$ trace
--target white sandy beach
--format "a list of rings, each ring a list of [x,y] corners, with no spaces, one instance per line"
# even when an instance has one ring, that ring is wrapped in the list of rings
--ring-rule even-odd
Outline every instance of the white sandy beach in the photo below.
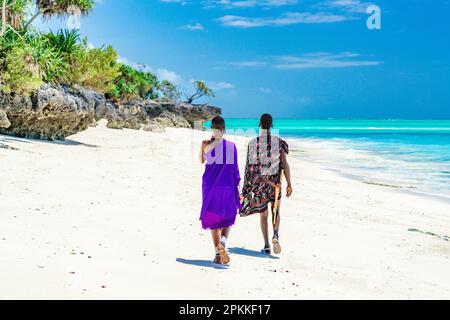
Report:
[[[239,218],[228,243],[232,261],[228,268],[212,265],[213,251],[209,232],[201,230],[198,219],[201,202],[201,177],[203,170],[197,159],[199,143],[208,133],[184,129],[169,129],[163,134],[129,130],[121,131],[106,129],[103,124],[76,135],[62,144],[0,136],[0,142],[19,150],[0,149],[0,299],[223,299],[311,299],[315,298],[346,299],[413,299],[450,298],[450,243],[443,236],[450,236],[450,203],[433,198],[399,191],[393,188],[365,184],[326,170],[318,164],[302,161],[302,154],[315,151],[304,144],[291,142],[290,164],[293,175],[294,196],[288,200],[283,200],[281,236],[283,254],[276,258],[267,258],[258,253],[262,246],[258,217]],[[230,138],[238,144],[242,177],[247,138]]]

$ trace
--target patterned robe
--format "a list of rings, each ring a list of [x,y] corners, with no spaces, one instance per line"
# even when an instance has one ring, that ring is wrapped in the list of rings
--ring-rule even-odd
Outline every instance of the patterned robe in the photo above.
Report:
[[[274,185],[278,185],[281,180],[281,173],[283,169],[281,158],[281,152],[289,153],[289,148],[287,143],[283,140],[276,136],[272,136],[270,134],[260,136],[254,139],[249,143],[247,157],[244,183],[242,193],[244,200],[242,209],[240,211],[240,215],[243,217],[258,213],[261,213],[267,210],[270,203],[274,204],[275,198],[275,189]],[[281,199],[281,192],[278,198]]]

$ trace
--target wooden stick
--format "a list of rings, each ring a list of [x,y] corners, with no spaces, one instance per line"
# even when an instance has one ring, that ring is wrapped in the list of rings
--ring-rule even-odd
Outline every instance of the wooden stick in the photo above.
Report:
[[[273,213],[273,224],[275,225],[277,221],[277,212],[279,199],[279,195],[281,191],[281,184],[275,188],[275,199]]]
[[[279,200],[279,196],[282,190],[282,182],[281,184],[283,177],[283,170],[280,174],[280,182],[275,188],[275,199],[273,213],[273,224],[276,225],[277,221],[278,206]]]

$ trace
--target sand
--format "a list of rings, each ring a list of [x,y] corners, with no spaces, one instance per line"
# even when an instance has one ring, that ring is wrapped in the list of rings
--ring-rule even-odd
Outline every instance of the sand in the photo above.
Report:
[[[228,243],[232,261],[229,267],[215,265],[210,262],[214,254],[209,232],[201,230],[198,219],[201,202],[201,177],[203,170],[197,159],[200,141],[207,137],[207,133],[184,129],[169,129],[163,134],[129,130],[109,130],[102,121],[99,126],[73,136],[65,142],[55,143],[0,136],[0,142],[18,150],[0,148],[0,299],[376,299],[450,299],[450,241],[450,204],[435,198],[404,192],[391,187],[366,184],[327,170],[319,164],[305,161],[301,156],[315,151],[307,145],[289,140],[292,152],[289,159],[293,177],[294,196],[290,199],[283,199],[281,239],[283,253],[276,257],[263,256],[259,252],[263,244],[257,216],[238,219]],[[242,174],[246,149],[246,137],[229,137],[238,144]]]

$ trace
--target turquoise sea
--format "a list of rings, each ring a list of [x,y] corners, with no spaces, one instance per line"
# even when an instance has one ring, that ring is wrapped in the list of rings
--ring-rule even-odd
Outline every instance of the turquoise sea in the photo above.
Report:
[[[291,156],[306,158],[311,161],[319,162],[331,170],[336,170],[343,174],[372,183],[383,184],[422,193],[431,194],[450,199],[450,120],[315,120],[277,119],[274,123],[274,130],[278,130],[280,136],[292,141],[297,145],[294,140],[299,140],[300,151],[293,148]],[[226,119],[228,133],[243,135],[255,135],[258,124],[258,119]],[[313,148],[317,151],[310,154],[301,152],[301,144]]]

